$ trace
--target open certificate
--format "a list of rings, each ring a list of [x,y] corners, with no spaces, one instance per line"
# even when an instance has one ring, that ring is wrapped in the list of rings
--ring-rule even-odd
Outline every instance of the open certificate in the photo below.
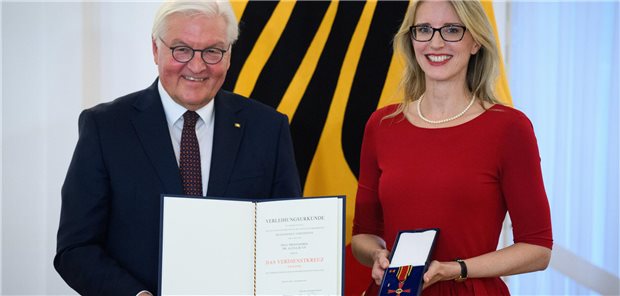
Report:
[[[332,295],[343,295],[344,237],[344,222],[345,200],[343,196],[268,200],[239,200],[216,198],[202,198],[179,196],[162,196],[159,291],[161,295],[307,295],[311,294]]]

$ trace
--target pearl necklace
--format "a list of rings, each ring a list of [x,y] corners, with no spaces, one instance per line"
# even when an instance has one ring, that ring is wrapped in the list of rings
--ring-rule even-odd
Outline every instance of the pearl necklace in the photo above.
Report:
[[[470,108],[473,104],[475,100],[475,95],[472,95],[472,97],[469,103],[465,109],[456,115],[449,118],[444,119],[440,120],[431,120],[426,118],[422,115],[420,107],[424,94],[422,94],[418,100],[417,107],[417,113],[420,118],[424,121],[430,124],[439,124],[451,121],[456,119],[464,115]]]

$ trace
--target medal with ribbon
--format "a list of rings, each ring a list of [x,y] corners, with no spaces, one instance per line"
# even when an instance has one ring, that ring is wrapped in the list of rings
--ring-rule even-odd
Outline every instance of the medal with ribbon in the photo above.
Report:
[[[390,289],[388,289],[388,294],[396,294],[396,296],[400,296],[402,292],[403,293],[411,293],[411,289],[403,289],[405,282],[411,273],[411,272],[413,268],[410,264],[406,266],[402,266],[398,268],[397,272],[396,277],[398,281],[398,288],[394,290]]]

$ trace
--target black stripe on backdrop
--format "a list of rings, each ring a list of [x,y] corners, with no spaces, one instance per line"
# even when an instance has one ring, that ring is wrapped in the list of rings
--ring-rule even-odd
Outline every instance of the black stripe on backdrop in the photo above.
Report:
[[[357,178],[359,175],[359,167],[360,151],[365,124],[372,112],[376,110],[388,71],[393,52],[392,45],[393,36],[397,32],[409,3],[405,1],[378,1],[361,55],[345,112],[341,141],[345,157],[350,168]]]
[[[323,129],[338,79],[341,67],[350,41],[364,6],[365,2],[355,1],[351,2],[345,1],[338,4],[338,10],[323,52],[320,58],[315,72],[291,122],[291,131],[296,154],[297,164],[301,180],[304,184]]]
[[[316,33],[330,2],[326,1],[300,1],[296,3],[288,22],[273,51],[265,66],[261,72],[251,96],[251,97],[271,106],[277,108],[310,45],[313,38]]]
[[[264,27],[271,16],[279,1],[248,1],[247,5],[242,16],[239,21],[239,37],[237,42],[233,47],[230,66],[222,88],[228,90],[233,91],[240,72],[245,62]]]

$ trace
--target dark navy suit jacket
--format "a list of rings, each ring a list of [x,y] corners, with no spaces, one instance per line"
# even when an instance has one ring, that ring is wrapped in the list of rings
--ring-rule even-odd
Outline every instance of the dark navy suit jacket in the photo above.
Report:
[[[143,289],[157,294],[160,221],[160,194],[182,194],[182,183],[156,81],[149,88],[94,107],[82,112],[79,119],[79,139],[62,190],[62,206],[54,266],[65,281],[81,295],[134,295]],[[301,193],[287,117],[265,105],[229,92],[220,90],[214,100],[215,119],[213,145],[208,192],[208,196],[248,198],[298,197]]]

